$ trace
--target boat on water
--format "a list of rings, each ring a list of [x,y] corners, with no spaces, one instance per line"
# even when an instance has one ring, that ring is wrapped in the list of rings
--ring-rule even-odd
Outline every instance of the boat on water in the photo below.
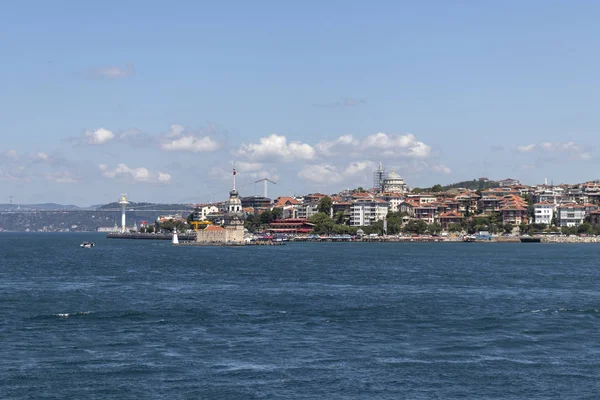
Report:
[[[541,242],[541,238],[539,237],[534,237],[528,236],[526,237],[520,237],[520,242],[523,243],[539,243]]]
[[[95,246],[96,245],[92,242],[86,242],[88,241],[81,243],[80,246],[82,248],[90,248]]]

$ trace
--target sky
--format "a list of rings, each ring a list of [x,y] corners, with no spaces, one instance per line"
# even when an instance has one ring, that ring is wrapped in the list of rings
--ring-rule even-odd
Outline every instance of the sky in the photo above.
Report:
[[[242,196],[263,194],[263,177],[277,182],[268,186],[268,197],[318,192],[333,193],[347,188],[372,187],[372,175],[379,163],[401,175],[410,187],[424,187],[484,177],[492,179],[516,178],[527,184],[581,182],[598,179],[600,112],[600,2],[530,1],[479,2],[475,1],[259,1],[67,1],[23,1],[3,1],[0,8],[0,203],[36,203],[53,202],[83,206],[109,203],[125,192],[132,201],[195,203],[225,200],[230,189],[232,164],[236,165],[238,190]]]

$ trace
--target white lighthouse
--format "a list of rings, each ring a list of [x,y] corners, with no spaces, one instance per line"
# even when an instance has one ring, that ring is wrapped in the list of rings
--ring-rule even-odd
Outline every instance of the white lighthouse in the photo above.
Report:
[[[117,203],[121,204],[121,229],[121,233],[125,233],[126,231],[126,213],[125,208],[126,210],[126,205],[129,204],[125,194],[122,194],[120,201]]]

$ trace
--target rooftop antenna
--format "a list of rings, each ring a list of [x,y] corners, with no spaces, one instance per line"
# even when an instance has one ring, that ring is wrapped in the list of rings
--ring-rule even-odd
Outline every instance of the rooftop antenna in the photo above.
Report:
[[[265,178],[255,181],[255,183],[264,182],[264,197],[267,198],[268,198],[268,193],[267,188],[268,182],[275,184],[277,183],[273,181],[265,177]]]

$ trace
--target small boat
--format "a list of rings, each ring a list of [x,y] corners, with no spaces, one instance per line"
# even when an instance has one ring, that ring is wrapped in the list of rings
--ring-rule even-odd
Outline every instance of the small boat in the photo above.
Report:
[[[541,238],[539,237],[535,237],[527,236],[525,237],[520,237],[520,242],[523,243],[539,243],[541,242]]]
[[[81,242],[80,247],[85,248],[90,248],[95,246],[96,245],[92,242],[87,242],[87,241],[82,243]]]

